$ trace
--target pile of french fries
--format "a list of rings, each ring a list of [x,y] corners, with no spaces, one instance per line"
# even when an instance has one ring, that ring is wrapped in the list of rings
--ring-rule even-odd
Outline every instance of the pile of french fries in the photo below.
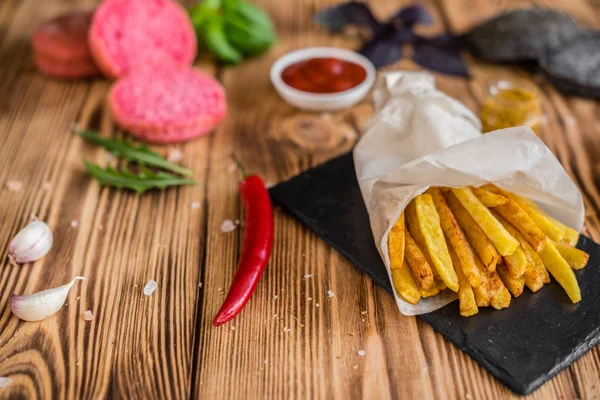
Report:
[[[391,230],[388,239],[388,249],[394,286],[401,297],[415,305],[422,298],[433,296],[446,289],[457,292],[461,316],[471,316],[478,313],[478,308],[490,306],[497,310],[510,306],[511,296],[517,297],[522,294],[525,286],[534,293],[550,282],[550,274],[562,286],[573,303],[581,301],[580,289],[573,271],[585,267],[589,258],[588,254],[574,247],[578,240],[578,232],[554,219],[548,215],[532,201],[501,189],[490,183],[481,187],[449,188],[433,187],[411,201]]]

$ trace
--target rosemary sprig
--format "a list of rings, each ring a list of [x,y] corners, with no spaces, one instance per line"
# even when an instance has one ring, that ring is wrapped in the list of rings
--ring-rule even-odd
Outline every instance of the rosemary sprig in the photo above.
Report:
[[[164,189],[170,186],[187,185],[197,184],[197,181],[191,179],[179,177],[165,172],[159,172],[155,173],[141,165],[139,167],[141,171],[137,174],[132,172],[125,167],[120,171],[111,167],[103,168],[84,159],[85,166],[89,174],[99,181],[102,185],[133,190],[141,194],[148,190],[157,188]]]
[[[158,153],[154,152],[144,145],[137,145],[133,142],[129,140],[123,140],[115,138],[111,138],[103,137],[94,131],[88,130],[83,130],[78,132],[79,135],[89,141],[102,147],[113,154],[114,156],[123,158],[129,161],[133,161],[143,165],[156,167],[186,176],[192,176],[192,171],[186,168],[171,163],[159,155]]]

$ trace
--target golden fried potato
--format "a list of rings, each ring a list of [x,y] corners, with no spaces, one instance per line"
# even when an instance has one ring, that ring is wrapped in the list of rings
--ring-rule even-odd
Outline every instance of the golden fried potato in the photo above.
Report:
[[[431,267],[423,253],[416,243],[407,229],[405,229],[405,257],[413,276],[419,286],[422,290],[430,290],[435,287],[434,284],[434,279]]]
[[[476,265],[479,270],[482,277],[482,284],[478,287],[472,289],[475,295],[476,303],[478,307],[486,307],[490,305],[490,294],[488,278],[485,268],[479,257],[475,256],[475,261]]]
[[[503,256],[507,256],[513,254],[519,246],[518,241],[511,236],[502,225],[491,213],[489,209],[482,204],[469,188],[451,188],[453,193],[490,240],[494,245],[497,251]]]
[[[536,203],[531,200],[527,199],[523,199],[530,207],[541,215],[545,216],[555,227],[563,231],[564,235],[563,239],[561,241],[571,244],[572,246],[576,246],[579,238],[579,233],[575,229],[571,228],[550,216],[541,209]]]
[[[460,262],[454,250],[450,247],[449,251],[459,282],[459,289],[458,294],[460,314],[466,317],[474,315],[478,313],[478,307],[473,290],[468,280],[460,267]]]
[[[412,304],[417,304],[421,298],[420,291],[409,270],[409,268],[406,262],[404,262],[402,268],[392,269],[392,278],[394,286],[399,295],[408,302]]]
[[[440,223],[440,219],[430,194],[421,194],[414,199],[415,206],[418,220],[429,254],[435,268],[446,285],[451,290],[457,292],[459,288],[458,278],[454,270],[452,262]]]
[[[474,288],[479,287],[482,283],[482,277],[475,263],[472,249],[456,219],[449,207],[439,188],[430,188],[427,193],[431,194],[435,207],[439,215],[441,227],[447,241],[456,253],[459,264],[454,264],[455,269],[460,267],[467,278],[470,284]]]
[[[561,255],[573,270],[578,270],[584,268],[587,264],[589,257],[589,255],[583,251],[574,247],[569,244],[563,243],[553,243]]]
[[[448,204],[455,217],[473,249],[482,262],[487,272],[494,271],[501,257],[495,248],[492,243],[463,206],[458,199],[452,192],[448,192],[446,198]]]
[[[497,266],[497,272],[503,282],[510,292],[515,297],[519,297],[522,293],[524,288],[525,282],[525,277],[520,277],[518,278],[513,276],[509,271],[507,266],[503,264]]]
[[[424,298],[431,297],[436,295],[440,292],[437,287],[434,286],[428,290],[420,288],[421,297]]]
[[[559,252],[551,241],[548,238],[546,245],[539,255],[546,268],[559,284],[564,288],[572,302],[577,304],[581,299],[580,289],[572,269]]]
[[[477,197],[485,206],[489,208],[498,206],[506,203],[510,200],[503,195],[497,194],[490,191],[482,187],[471,187],[471,189]]]
[[[494,207],[493,209],[497,214],[501,216],[517,229],[537,253],[544,247],[546,242],[545,240],[546,236],[544,233],[531,218],[516,202],[509,198],[509,201],[505,204]]]
[[[424,255],[430,267],[433,274],[435,286],[441,291],[446,289],[446,286],[435,267],[427,249],[424,236],[421,231],[419,224],[414,201],[411,201],[406,208],[404,212],[405,214],[405,224],[407,229],[410,233],[415,242]]]
[[[524,251],[521,245],[513,254],[512,254],[503,258],[510,272],[515,278],[519,278],[523,276],[526,271],[528,264],[528,260]],[[510,224],[504,219],[493,211],[492,213],[495,217],[515,239],[524,238],[520,234],[515,227]]]
[[[531,218],[544,233],[547,236],[552,240],[559,243],[564,237],[564,230],[553,224],[547,216],[539,212],[531,206],[530,201],[525,199],[520,196],[510,192],[503,190],[491,185],[494,189],[489,190],[496,190],[496,192],[508,197],[517,203]],[[487,185],[486,188],[490,189]]]
[[[405,222],[404,213],[402,213],[397,221],[394,225],[389,233],[388,238],[388,251],[390,262],[390,268],[395,269],[402,268],[404,260],[405,246]]]
[[[499,310],[500,309],[506,308],[510,305],[511,299],[511,295],[510,293],[498,275],[497,270],[502,264],[498,264],[496,270],[488,273],[488,279],[490,291],[490,305],[494,308]]]

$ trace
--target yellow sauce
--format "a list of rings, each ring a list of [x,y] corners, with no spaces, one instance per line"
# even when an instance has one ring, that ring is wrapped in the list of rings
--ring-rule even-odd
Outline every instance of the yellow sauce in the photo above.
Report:
[[[538,96],[534,89],[529,89],[517,87],[509,87],[507,88],[494,88],[491,95],[484,100],[480,113],[480,117],[482,124],[484,133],[495,130],[500,129],[518,126],[529,126],[535,133],[539,133],[541,117],[541,110],[540,101]]]

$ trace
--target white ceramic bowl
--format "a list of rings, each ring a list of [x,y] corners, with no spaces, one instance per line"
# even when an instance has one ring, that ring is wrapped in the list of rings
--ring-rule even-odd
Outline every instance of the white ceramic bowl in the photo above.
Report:
[[[328,47],[313,47],[290,52],[279,58],[272,66],[270,72],[270,78],[279,96],[288,103],[303,110],[322,112],[342,110],[358,103],[367,95],[376,78],[376,70],[373,64],[365,57],[353,51],[340,48]],[[286,66],[305,60],[313,58],[324,58],[331,57],[356,63],[364,68],[366,72],[365,80],[353,88],[340,92],[323,94],[306,92],[294,88],[286,84],[282,79],[281,75]]]

